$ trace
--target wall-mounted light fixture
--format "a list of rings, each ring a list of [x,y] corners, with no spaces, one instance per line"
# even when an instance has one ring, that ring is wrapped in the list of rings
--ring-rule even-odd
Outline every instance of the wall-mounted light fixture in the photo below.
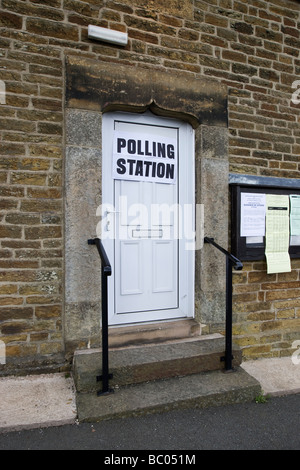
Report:
[[[92,25],[88,25],[88,36],[90,39],[94,39],[103,41],[115,44],[124,45],[128,44],[128,37],[127,33],[125,33],[118,31],[100,27]]]

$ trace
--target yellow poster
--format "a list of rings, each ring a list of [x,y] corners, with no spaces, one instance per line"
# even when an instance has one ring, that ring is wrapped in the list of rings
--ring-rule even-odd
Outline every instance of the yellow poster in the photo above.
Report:
[[[265,233],[266,241],[265,252],[267,263],[267,274],[272,273],[291,272],[291,266],[290,257],[288,252],[289,246],[289,196],[268,194],[266,196],[266,235]]]

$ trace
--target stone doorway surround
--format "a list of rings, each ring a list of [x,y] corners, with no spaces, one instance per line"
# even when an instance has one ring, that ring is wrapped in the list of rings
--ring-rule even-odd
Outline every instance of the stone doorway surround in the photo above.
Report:
[[[101,202],[102,132],[102,114],[111,111],[144,112],[149,109],[156,115],[176,118],[190,123],[195,130],[195,204],[204,204],[204,234],[213,238],[226,249],[228,245],[228,160],[227,87],[214,80],[195,76],[189,73],[181,73],[88,60],[70,56],[66,58],[65,135],[65,288],[64,330],[66,353],[71,356],[76,348],[99,347],[101,339],[100,328],[101,305],[100,262],[97,250],[87,244],[87,240],[96,236],[96,227],[101,218],[95,214]],[[225,258],[211,246],[204,245],[202,249],[195,252],[195,320],[205,326],[204,333],[211,333],[223,327],[225,316]]]

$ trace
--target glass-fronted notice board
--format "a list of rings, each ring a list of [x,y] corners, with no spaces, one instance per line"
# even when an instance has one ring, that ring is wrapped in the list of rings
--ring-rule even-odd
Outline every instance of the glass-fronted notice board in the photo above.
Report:
[[[268,273],[281,272],[291,271],[290,258],[300,258],[300,187],[287,187],[280,185],[275,186],[231,183],[231,252],[242,261],[266,260]]]

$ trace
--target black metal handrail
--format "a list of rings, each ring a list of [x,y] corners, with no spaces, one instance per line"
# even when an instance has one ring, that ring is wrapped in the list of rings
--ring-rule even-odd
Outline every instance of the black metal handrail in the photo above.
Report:
[[[226,308],[225,331],[225,354],[224,358],[222,358],[225,362],[225,370],[228,371],[233,370],[232,363],[232,301],[232,267],[236,270],[241,270],[243,266],[242,262],[230,253],[215,242],[213,238],[204,237],[204,242],[210,244],[214,246],[226,256]]]
[[[102,381],[102,391],[97,392],[98,396],[106,394],[113,392],[113,390],[109,388],[109,381],[112,377],[112,374],[109,374],[108,347],[108,288],[107,277],[112,275],[112,269],[108,258],[100,238],[88,239],[88,245],[96,245],[101,259],[101,272],[102,302],[102,375],[97,376],[97,381]]]

